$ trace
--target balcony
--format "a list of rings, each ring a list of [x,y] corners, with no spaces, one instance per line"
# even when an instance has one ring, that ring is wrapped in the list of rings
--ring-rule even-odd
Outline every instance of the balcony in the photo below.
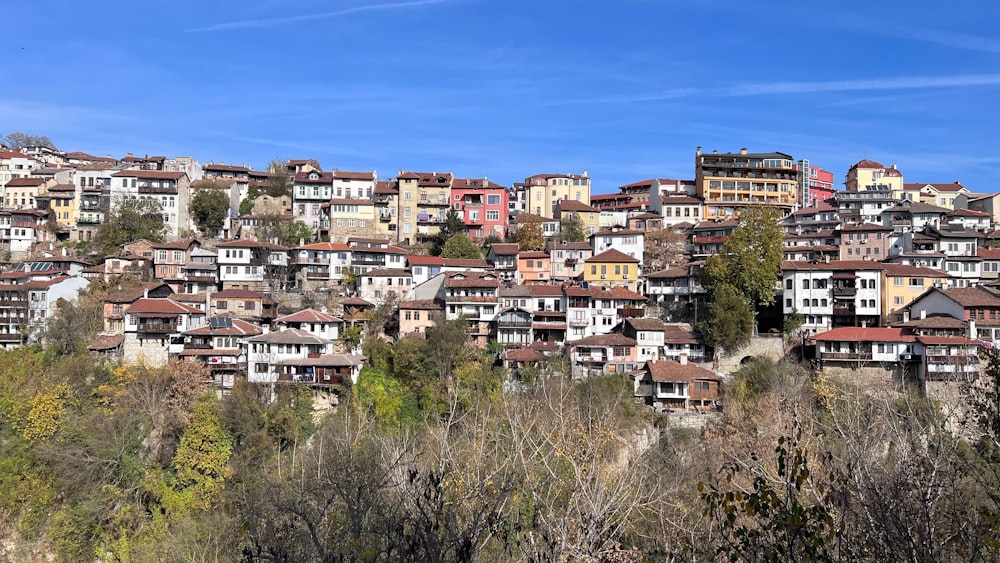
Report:
[[[854,298],[857,293],[857,288],[849,287],[844,287],[838,288],[836,287],[832,289],[834,298]]]
[[[379,217],[379,221],[385,223],[389,222],[392,220],[392,216],[389,214],[380,214]]]
[[[438,216],[426,214],[418,214],[417,222],[421,224],[440,224],[445,223],[445,218]]]
[[[178,190],[176,186],[167,187],[163,187],[143,186],[139,185],[138,190],[139,194],[170,194],[174,195],[178,194]]]
[[[565,259],[564,264],[568,267],[572,267],[576,265],[577,263],[577,259],[575,258],[569,258]]]
[[[450,203],[448,197],[444,195],[436,197],[421,197],[418,203],[422,206],[428,205],[429,206],[450,206]]]
[[[385,266],[385,258],[382,256],[375,257],[371,256],[362,256],[354,255],[351,260],[351,265],[364,266]]]
[[[311,280],[329,280],[329,272],[325,271],[311,271],[306,273],[306,279]]]
[[[870,351],[858,351],[856,352],[820,352],[820,356],[822,360],[841,361],[872,361],[872,355]]]
[[[144,334],[157,334],[161,335],[170,334],[178,332],[178,328],[176,324],[172,323],[142,323],[137,326],[137,333],[141,335]]]
[[[467,217],[464,222],[469,225],[480,225],[484,224],[484,220],[482,215],[471,217]]]
[[[856,312],[855,308],[849,307],[833,307],[832,312],[834,316],[855,316]]]
[[[80,205],[81,210],[86,211],[95,211],[100,209],[100,205],[99,202],[86,201],[82,201]]]
[[[76,222],[78,225],[83,224],[99,224],[103,222],[103,215],[99,213],[81,213],[77,218]]]
[[[513,321],[506,321],[500,320],[498,323],[499,328],[519,328],[530,329],[532,325],[532,321],[521,321],[517,320]]]
[[[618,308],[617,311],[617,315],[621,318],[641,318],[645,317],[645,308]]]
[[[590,322],[588,319],[578,319],[574,318],[567,321],[570,327],[584,327],[589,326]]]

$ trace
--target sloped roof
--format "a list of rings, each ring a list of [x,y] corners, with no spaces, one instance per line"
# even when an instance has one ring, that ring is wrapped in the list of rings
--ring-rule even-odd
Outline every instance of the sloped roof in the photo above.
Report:
[[[307,308],[294,313],[277,318],[273,321],[276,323],[340,323],[344,321],[333,315],[320,311],[311,308]]]
[[[146,170],[137,170],[130,169],[126,170],[121,170],[111,175],[114,177],[132,177],[142,179],[157,179],[178,180],[181,178],[187,176],[185,172],[160,171]]]
[[[641,331],[663,331],[666,329],[666,325],[659,319],[653,318],[629,318],[625,320],[626,324],[631,326],[634,330]]]
[[[88,350],[95,351],[102,351],[111,350],[121,346],[124,341],[125,336],[121,333],[116,335],[102,335],[95,337],[88,347]]]
[[[295,328],[286,328],[286,329],[256,336],[250,339],[251,342],[268,342],[274,344],[326,344],[328,341],[312,334]]]
[[[659,361],[647,361],[644,369],[649,375],[653,382],[691,382],[697,380],[708,380],[721,381],[721,377],[709,370],[690,364],[683,365],[673,360],[663,360]]]
[[[949,277],[946,272],[925,267],[892,263],[883,263],[882,268],[885,272],[887,276],[931,277],[940,278]]]
[[[219,299],[247,299],[262,300],[268,302],[272,302],[271,299],[260,293],[244,289],[229,289],[217,292],[211,294],[212,300]]]
[[[204,314],[201,310],[175,301],[169,298],[141,298],[130,306],[127,312],[132,313],[151,313],[174,314]]]
[[[616,249],[612,248],[599,254],[585,259],[584,261],[588,263],[595,262],[625,262],[638,264],[639,260]]]
[[[860,342],[916,342],[916,337],[906,328],[873,328],[851,327],[840,327],[811,337],[812,340],[817,341]]]
[[[495,243],[490,248],[493,253],[498,256],[515,255],[519,253],[519,245],[515,243]]]
[[[964,307],[1000,307],[1000,298],[993,293],[980,287],[968,287],[966,288],[953,288],[945,290],[937,290]]]
[[[443,309],[442,304],[432,299],[423,299],[419,300],[401,301],[399,307],[402,311],[403,309],[410,310],[430,310],[439,311]]]
[[[894,323],[895,327],[907,327],[919,329],[957,329],[964,330],[967,326],[967,321],[959,319],[947,314],[939,313],[937,314],[930,314],[922,319],[912,319],[906,322]]]
[[[216,325],[223,324],[228,326],[213,326],[213,322],[219,317],[214,317],[209,319],[206,325],[193,329],[184,332],[183,335],[197,336],[255,336],[263,333],[263,329],[255,324],[237,318],[229,317],[223,317],[229,319],[224,323],[219,323],[215,322]]]
[[[636,346],[636,340],[618,333],[610,333],[608,334],[594,335],[577,340],[570,343],[571,346],[582,346],[586,347],[595,346]]]

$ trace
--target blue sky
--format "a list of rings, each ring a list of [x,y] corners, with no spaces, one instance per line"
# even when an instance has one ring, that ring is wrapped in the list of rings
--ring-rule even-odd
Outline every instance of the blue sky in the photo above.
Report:
[[[596,193],[647,177],[693,178],[694,149],[783,151],[833,171],[839,183],[851,164],[865,157],[900,166],[908,182],[962,182],[978,193],[1000,190],[994,171],[1000,163],[1000,35],[995,31],[1000,3],[980,1],[847,1],[831,3],[689,0],[550,1],[432,0],[296,0],[92,2],[51,0],[7,4],[0,48],[8,57],[0,94],[0,133],[16,130],[48,135],[63,149],[105,154],[194,154],[199,160],[264,166],[272,157],[317,158],[326,169],[377,170],[382,178],[400,170],[452,170],[461,177],[488,177],[506,185],[538,172],[590,172]]]

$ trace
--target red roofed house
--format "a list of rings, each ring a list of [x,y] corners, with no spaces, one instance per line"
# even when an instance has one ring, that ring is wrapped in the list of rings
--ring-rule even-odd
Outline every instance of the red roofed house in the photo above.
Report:
[[[409,334],[425,333],[428,328],[432,327],[443,314],[443,303],[433,300],[411,300],[401,302],[399,306],[399,336],[402,337]]]
[[[222,291],[209,294],[212,316],[225,315],[243,319],[258,324],[269,324],[276,316],[276,302],[260,293],[244,289],[227,289]]]
[[[907,183],[903,185],[904,194],[912,201],[920,201],[948,209],[954,209],[956,197],[960,195],[968,196],[970,192],[967,188],[957,181],[952,183],[933,183],[929,184],[913,183]]]
[[[191,362],[203,364],[210,369],[215,384],[223,389],[231,389],[237,377],[245,376],[247,368],[247,355],[249,338],[264,333],[262,328],[246,321],[226,316],[208,318],[206,325],[182,332],[185,340],[183,349],[177,355],[182,362]]]
[[[647,361],[640,370],[633,374],[634,396],[658,412],[677,409],[682,410],[695,409],[700,411],[713,410],[717,407],[721,377],[710,371],[688,363],[683,357],[679,362],[671,360]]]
[[[300,220],[315,230],[319,230],[322,217],[321,209],[323,203],[329,202],[331,198],[333,177],[332,173],[313,170],[306,172],[298,172],[294,175],[292,189],[292,212],[295,219]]]
[[[485,346],[492,334],[493,321],[497,313],[500,280],[496,274],[488,272],[454,272],[444,273],[444,297],[446,319],[453,320],[463,316],[470,324],[470,336],[479,346]]]
[[[361,275],[372,270],[388,268],[396,269],[405,267],[407,251],[400,247],[391,245],[387,239],[352,237],[346,241],[351,251],[351,267],[354,274]]]
[[[586,236],[592,235],[599,229],[601,210],[576,200],[563,200],[557,203],[556,218],[560,220],[560,225],[570,222],[575,221]]]
[[[122,170],[113,174],[111,188],[116,197],[111,200],[112,207],[122,200],[135,199],[151,200],[159,204],[168,237],[178,237],[182,231],[191,230],[193,226],[189,220],[189,191],[190,181],[186,173],[157,170]]]
[[[782,281],[784,306],[783,311],[785,317],[795,312],[804,316],[803,329],[808,332],[820,332],[836,326],[878,326],[882,319],[882,263],[861,260],[843,261],[834,260],[827,263],[793,262],[787,261],[782,264]]]
[[[638,288],[640,273],[640,260],[624,253],[615,248],[611,248],[584,260],[583,281],[595,287],[624,287],[634,291]]]
[[[152,245],[153,255],[154,277],[172,285],[175,291],[180,291],[184,288],[185,276],[184,266],[191,261],[191,253],[196,249],[200,248],[201,244],[198,240],[192,238],[166,243],[156,243]]]
[[[320,242],[296,247],[290,250],[292,274],[296,287],[309,291],[314,291],[321,288],[338,288],[339,292],[343,294],[345,276],[350,272],[351,248],[345,243]]]
[[[517,256],[519,252],[519,245],[515,243],[497,243],[490,246],[487,256],[487,261],[492,264],[499,276],[506,281],[515,281],[517,277],[517,267],[518,265]]]
[[[544,284],[550,282],[551,268],[551,264],[549,254],[543,251],[532,251],[530,252],[521,252],[517,255],[518,269],[518,278],[517,282],[520,284],[535,284],[539,283]]]
[[[217,244],[217,262],[220,281],[224,289],[277,290],[285,287],[288,275],[288,251],[286,247],[271,243],[248,240],[237,240]]]
[[[338,317],[325,312],[309,308],[274,319],[274,325],[298,329],[332,341],[340,339],[340,328],[344,321]]]
[[[842,327],[810,337],[817,344],[816,357],[822,363],[831,363],[857,367],[874,364],[897,364],[919,362],[918,350],[915,349],[916,337],[908,328],[876,328]]]
[[[467,226],[469,236],[475,239],[481,239],[493,235],[502,239],[506,236],[508,221],[508,205],[509,193],[505,187],[490,181],[486,178],[480,179],[468,179],[454,178],[451,188],[452,208],[458,212]]]
[[[584,272],[584,262],[594,254],[588,242],[553,242],[548,245],[548,251],[550,258],[552,269],[551,279],[562,281],[576,279]]]
[[[42,166],[40,162],[34,158],[18,151],[4,150],[0,149],[0,186],[5,186],[11,179],[29,177],[32,171]],[[9,207],[13,205],[5,199],[0,203],[4,207]]]
[[[206,314],[199,309],[165,298],[143,298],[134,302],[125,312],[123,354],[123,360],[127,363],[144,363],[151,366],[161,366],[166,364],[171,354],[179,354],[183,349],[183,332],[204,325]]]
[[[626,374],[635,370],[637,366],[637,345],[636,340],[618,333],[610,333],[590,336],[577,340],[568,343],[573,376],[579,378],[602,373],[617,373]]]
[[[944,289],[938,288],[931,288],[907,306],[904,312],[904,321],[923,318],[941,314],[964,320],[969,322],[969,338],[997,342],[1000,338],[1000,297],[992,291],[982,286]]]

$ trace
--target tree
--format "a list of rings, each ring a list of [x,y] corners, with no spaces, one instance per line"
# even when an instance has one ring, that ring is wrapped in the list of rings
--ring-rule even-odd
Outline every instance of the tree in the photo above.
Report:
[[[445,245],[452,236],[459,233],[465,233],[467,228],[461,217],[455,209],[449,209],[446,215],[445,223],[442,225],[433,242],[430,254],[434,256],[441,256]]]
[[[646,266],[650,271],[659,271],[680,265],[686,261],[687,234],[676,232],[673,228],[664,228],[659,230],[646,232],[644,239],[644,258]]]
[[[229,198],[226,192],[218,189],[200,189],[195,192],[189,204],[190,211],[198,228],[205,233],[215,233],[224,226],[225,220],[229,212]]]
[[[279,244],[290,247],[299,245],[301,241],[311,241],[315,235],[314,231],[310,226],[299,220],[291,220],[287,217],[275,214],[261,215],[260,224],[257,230],[257,239],[263,241],[275,241]]]
[[[791,313],[785,317],[783,327],[785,335],[793,335],[804,323],[804,316],[795,309]]]
[[[556,238],[561,241],[574,242],[585,242],[587,239],[587,235],[579,218],[576,214],[572,214],[561,220],[560,225],[560,229]]]
[[[754,316],[750,305],[746,298],[734,286],[724,284],[716,287],[709,309],[709,316],[703,327],[706,341],[709,345],[731,351],[750,342],[754,325]]]
[[[270,197],[278,197],[291,194],[292,186],[292,180],[288,172],[288,160],[280,157],[277,157],[268,163],[267,169],[270,174],[264,186],[264,190]]]
[[[778,209],[771,207],[754,206],[745,208],[739,218],[739,224],[725,243],[721,253],[713,256],[707,261],[703,275],[703,285],[711,294],[719,285],[728,284],[747,297],[753,309],[772,304],[775,298],[775,287],[779,274],[783,257],[782,248],[783,233],[778,223],[781,217]]]
[[[108,219],[99,229],[94,241],[95,245],[99,252],[105,255],[109,255],[121,250],[124,244],[144,239],[156,242],[162,241],[166,233],[166,228],[163,222],[162,210],[159,202],[149,199],[121,199],[112,206]]]
[[[482,257],[481,249],[464,233],[456,233],[450,237],[444,245],[440,256],[444,258],[469,259],[478,259]]]
[[[15,131],[5,136],[3,140],[4,144],[13,149],[19,149],[31,147],[43,147],[56,150],[56,146],[47,136],[43,136],[28,134],[19,131]]]
[[[521,251],[542,251],[545,247],[545,239],[543,233],[541,222],[525,222],[518,225],[513,237],[515,242],[518,244]]]

